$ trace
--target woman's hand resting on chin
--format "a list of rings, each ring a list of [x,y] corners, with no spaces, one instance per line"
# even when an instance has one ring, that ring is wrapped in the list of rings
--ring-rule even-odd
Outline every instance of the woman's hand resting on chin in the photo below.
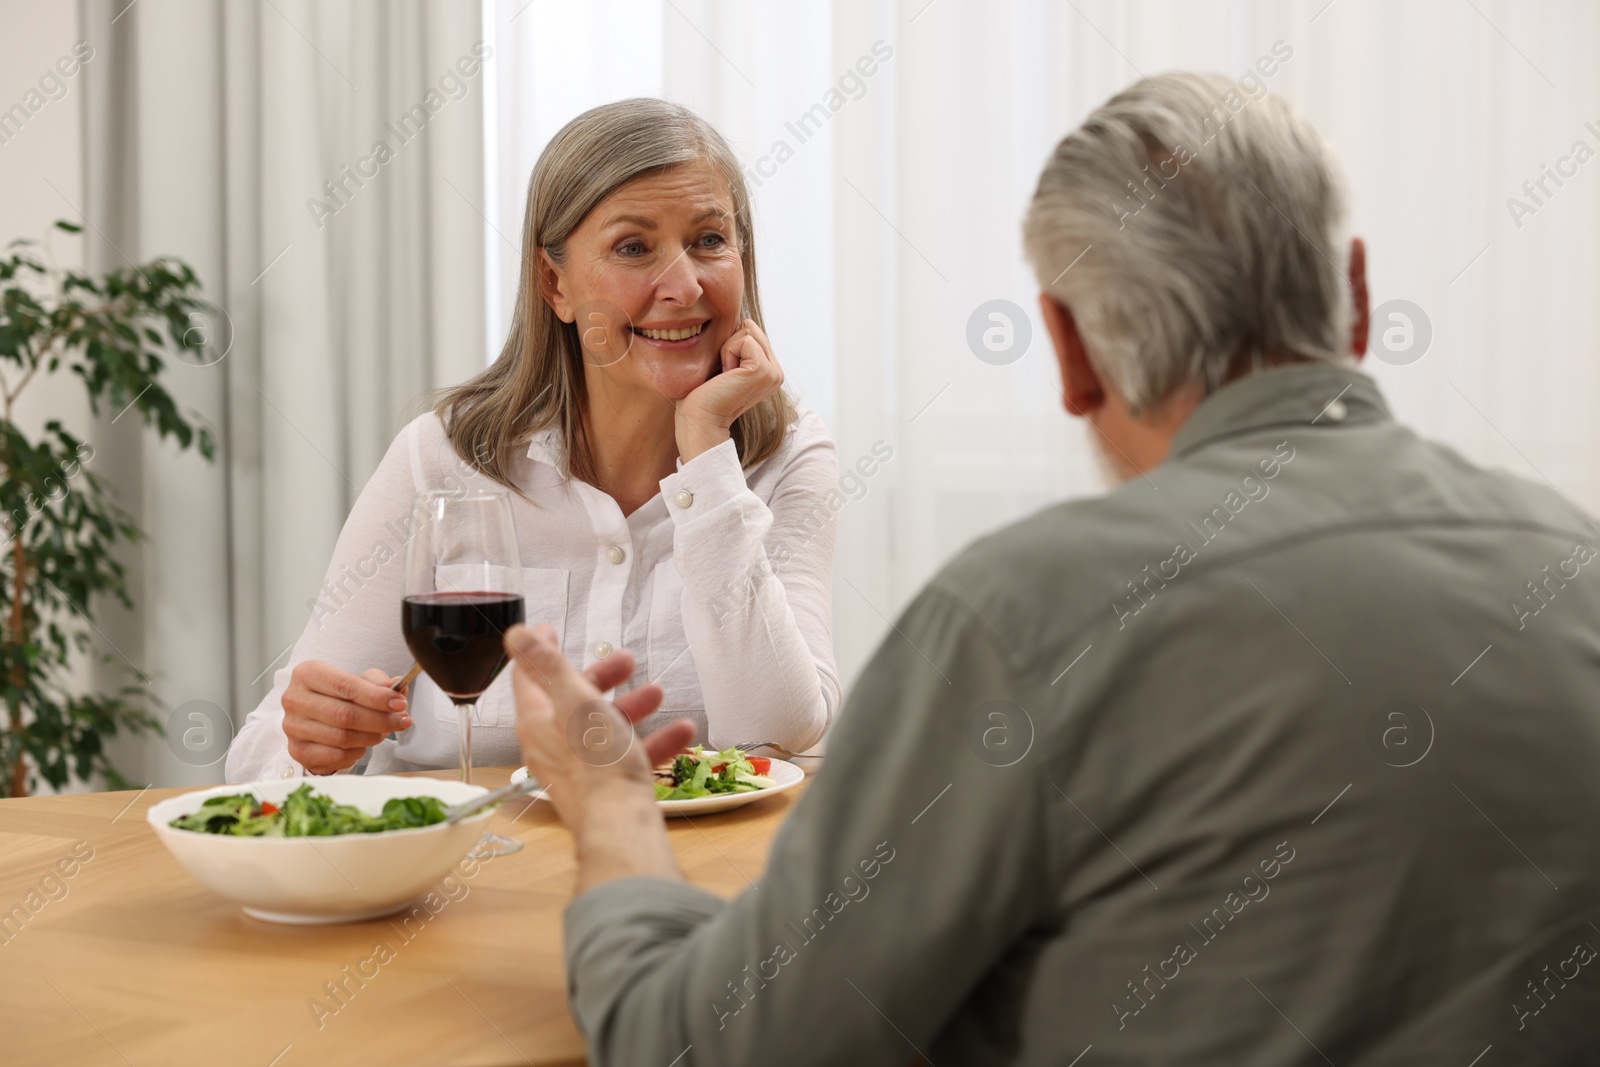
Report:
[[[730,438],[730,427],[738,417],[780,388],[784,379],[783,371],[772,351],[768,338],[755,321],[747,318],[721,348],[722,369],[676,404],[675,435],[680,458],[684,463]]]

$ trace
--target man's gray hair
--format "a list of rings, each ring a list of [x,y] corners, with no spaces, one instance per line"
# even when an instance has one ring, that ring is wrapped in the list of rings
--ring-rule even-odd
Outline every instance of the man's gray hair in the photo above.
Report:
[[[1288,103],[1268,93],[1263,84],[1207,74],[1169,73],[1140,81],[1107,102],[1059,144],[1044,168],[1024,224],[1025,247],[1044,289],[1071,310],[1092,365],[1140,414],[1192,382],[1209,394],[1234,376],[1288,355],[1340,363],[1347,360],[1352,307],[1346,274],[1345,195],[1336,162],[1317,130]]]

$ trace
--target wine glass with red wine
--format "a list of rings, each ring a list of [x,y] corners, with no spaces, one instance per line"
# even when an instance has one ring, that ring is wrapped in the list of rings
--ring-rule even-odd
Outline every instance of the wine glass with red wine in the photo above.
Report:
[[[405,593],[401,611],[401,625],[407,645],[425,672],[455,704],[459,723],[461,781],[468,781],[472,760],[471,722],[477,701],[505,667],[504,632],[525,619],[521,563],[508,493],[500,488],[465,491],[439,490],[416,494],[412,514],[415,530],[407,545]],[[522,847],[518,841],[486,833],[485,840],[497,855]]]

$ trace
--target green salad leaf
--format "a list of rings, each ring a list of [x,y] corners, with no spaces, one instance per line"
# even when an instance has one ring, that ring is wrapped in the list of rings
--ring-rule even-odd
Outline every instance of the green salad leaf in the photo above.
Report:
[[[329,797],[314,792],[310,784],[304,784],[288,795],[281,805],[264,805],[250,793],[209,798],[193,813],[173,819],[168,825],[178,829],[235,836],[288,837],[332,836],[357,833],[371,833],[427,826],[446,820],[446,805],[438,797],[422,796],[389,799],[378,816],[369,816],[356,806],[339,804]]]
[[[672,783],[658,779],[655,785],[657,801],[695,799],[714,795],[748,792],[770,787],[776,784],[771,778],[755,774],[753,766],[743,751],[735,748],[718,751],[709,751],[698,745],[674,759],[670,773]],[[663,777],[669,772],[661,771]]]

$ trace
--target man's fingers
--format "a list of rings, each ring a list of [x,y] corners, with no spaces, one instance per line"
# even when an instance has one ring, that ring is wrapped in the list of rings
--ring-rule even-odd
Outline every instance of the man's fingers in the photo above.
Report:
[[[525,745],[529,738],[521,733],[530,726],[529,716],[549,715],[552,709],[550,697],[540,683],[538,673],[532,666],[532,661],[523,656],[518,645],[514,644],[516,637],[527,632],[526,626],[513,626],[504,636],[504,645],[512,663],[513,692],[517,711],[518,729]]]
[[[534,628],[521,624],[515,624],[503,634],[503,646],[518,677],[522,678],[544,690],[548,690],[550,682],[545,670],[546,663],[543,657],[536,654],[536,640]],[[540,629],[544,629],[544,624],[540,624]]]
[[[553,709],[549,695],[532,679],[530,672],[516,668],[513,672],[513,689],[516,711],[516,729],[524,760],[528,762],[527,752],[538,747],[542,734],[553,716]]]
[[[617,649],[605,658],[598,661],[583,671],[584,676],[599,691],[603,692],[613,688],[632,676],[636,666],[636,659],[632,653],[625,649]]]
[[[664,698],[664,691],[660,685],[653,682],[617,697],[613,702],[630,722],[636,723],[653,713],[661,704]]]
[[[523,625],[514,626],[506,633],[505,644],[518,669],[527,673],[533,682],[547,693],[558,709],[570,710],[598,696],[598,691],[561,652],[553,626],[542,623],[531,629]]]
[[[652,768],[666,762],[693,743],[695,736],[695,726],[690,720],[679,719],[667,724],[644,740],[645,751]]]

